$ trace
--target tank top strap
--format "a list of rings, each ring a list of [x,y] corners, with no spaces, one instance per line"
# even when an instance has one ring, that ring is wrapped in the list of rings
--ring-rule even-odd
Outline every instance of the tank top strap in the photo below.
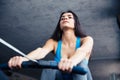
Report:
[[[61,49],[62,41],[60,39],[58,42],[56,53],[54,60],[58,62],[60,61],[61,57]]]
[[[80,47],[81,44],[80,37],[77,37],[76,44],[76,49]]]

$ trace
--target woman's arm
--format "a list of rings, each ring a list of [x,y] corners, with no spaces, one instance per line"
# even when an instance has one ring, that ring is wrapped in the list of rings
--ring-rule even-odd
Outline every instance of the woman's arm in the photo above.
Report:
[[[74,55],[69,58],[74,64],[75,65],[76,65],[81,62],[84,58],[86,58],[87,55],[90,55],[93,47],[93,42],[94,44],[93,39],[93,38],[89,36],[88,36],[82,40],[82,44],[80,48],[77,49]]]
[[[54,45],[55,41],[53,39],[49,39],[42,48],[38,48],[27,54],[27,58],[28,57],[32,59],[41,59],[45,57],[50,51],[54,50]],[[12,57],[9,61],[8,64],[10,68],[15,67],[21,68],[21,63],[24,61],[28,61],[28,59],[24,57],[18,56],[14,56],[16,57]]]
[[[74,66],[75,66],[82,61],[82,60],[90,55],[93,47],[93,41],[92,37],[89,36],[87,37],[83,39],[82,38],[82,43],[81,47],[76,50],[75,54],[71,56],[71,57],[67,59],[68,58],[62,58],[58,66],[60,70],[65,71],[71,72],[73,67]]]
[[[28,57],[32,59],[41,59],[45,57],[48,53],[54,50],[55,46],[55,41],[53,39],[49,39],[42,48],[38,48],[35,50],[34,50],[27,55],[27,57]]]

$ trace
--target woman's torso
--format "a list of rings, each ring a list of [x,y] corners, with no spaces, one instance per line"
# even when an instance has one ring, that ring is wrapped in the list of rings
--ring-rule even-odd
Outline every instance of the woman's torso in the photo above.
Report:
[[[62,58],[70,58],[71,56],[75,54],[75,51],[76,51],[76,46],[79,46],[80,47],[83,44],[83,41],[85,38],[80,38],[80,39],[76,38],[76,41],[71,46],[67,46],[62,42],[62,39],[61,42],[59,41],[58,42],[55,42],[54,54],[56,55],[56,54]],[[88,60],[90,56],[90,54],[86,55],[86,57],[85,57]],[[59,51],[58,51],[58,47],[59,47]],[[77,41],[77,40],[80,40],[80,41]],[[58,55],[58,53],[61,53]],[[80,43],[80,44],[79,43]],[[59,45],[58,44],[59,44]],[[78,44],[79,44],[79,45]],[[78,48],[78,47],[77,47]]]

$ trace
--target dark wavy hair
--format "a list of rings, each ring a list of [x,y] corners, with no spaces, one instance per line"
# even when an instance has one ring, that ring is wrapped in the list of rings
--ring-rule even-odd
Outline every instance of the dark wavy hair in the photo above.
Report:
[[[79,37],[86,37],[87,35],[83,33],[83,31],[81,29],[80,23],[78,18],[76,14],[70,10],[67,10],[69,11],[62,12],[59,19],[57,26],[52,36],[50,37],[55,40],[57,40],[55,41],[61,40],[63,31],[60,29],[60,22],[61,18],[64,13],[72,13],[75,21],[75,25],[74,23],[75,27],[74,31],[76,36]]]

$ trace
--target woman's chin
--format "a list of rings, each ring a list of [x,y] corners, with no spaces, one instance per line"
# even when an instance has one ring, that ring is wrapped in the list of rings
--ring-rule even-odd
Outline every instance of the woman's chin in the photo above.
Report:
[[[74,28],[69,26],[66,26],[62,27],[62,30],[74,29]]]

